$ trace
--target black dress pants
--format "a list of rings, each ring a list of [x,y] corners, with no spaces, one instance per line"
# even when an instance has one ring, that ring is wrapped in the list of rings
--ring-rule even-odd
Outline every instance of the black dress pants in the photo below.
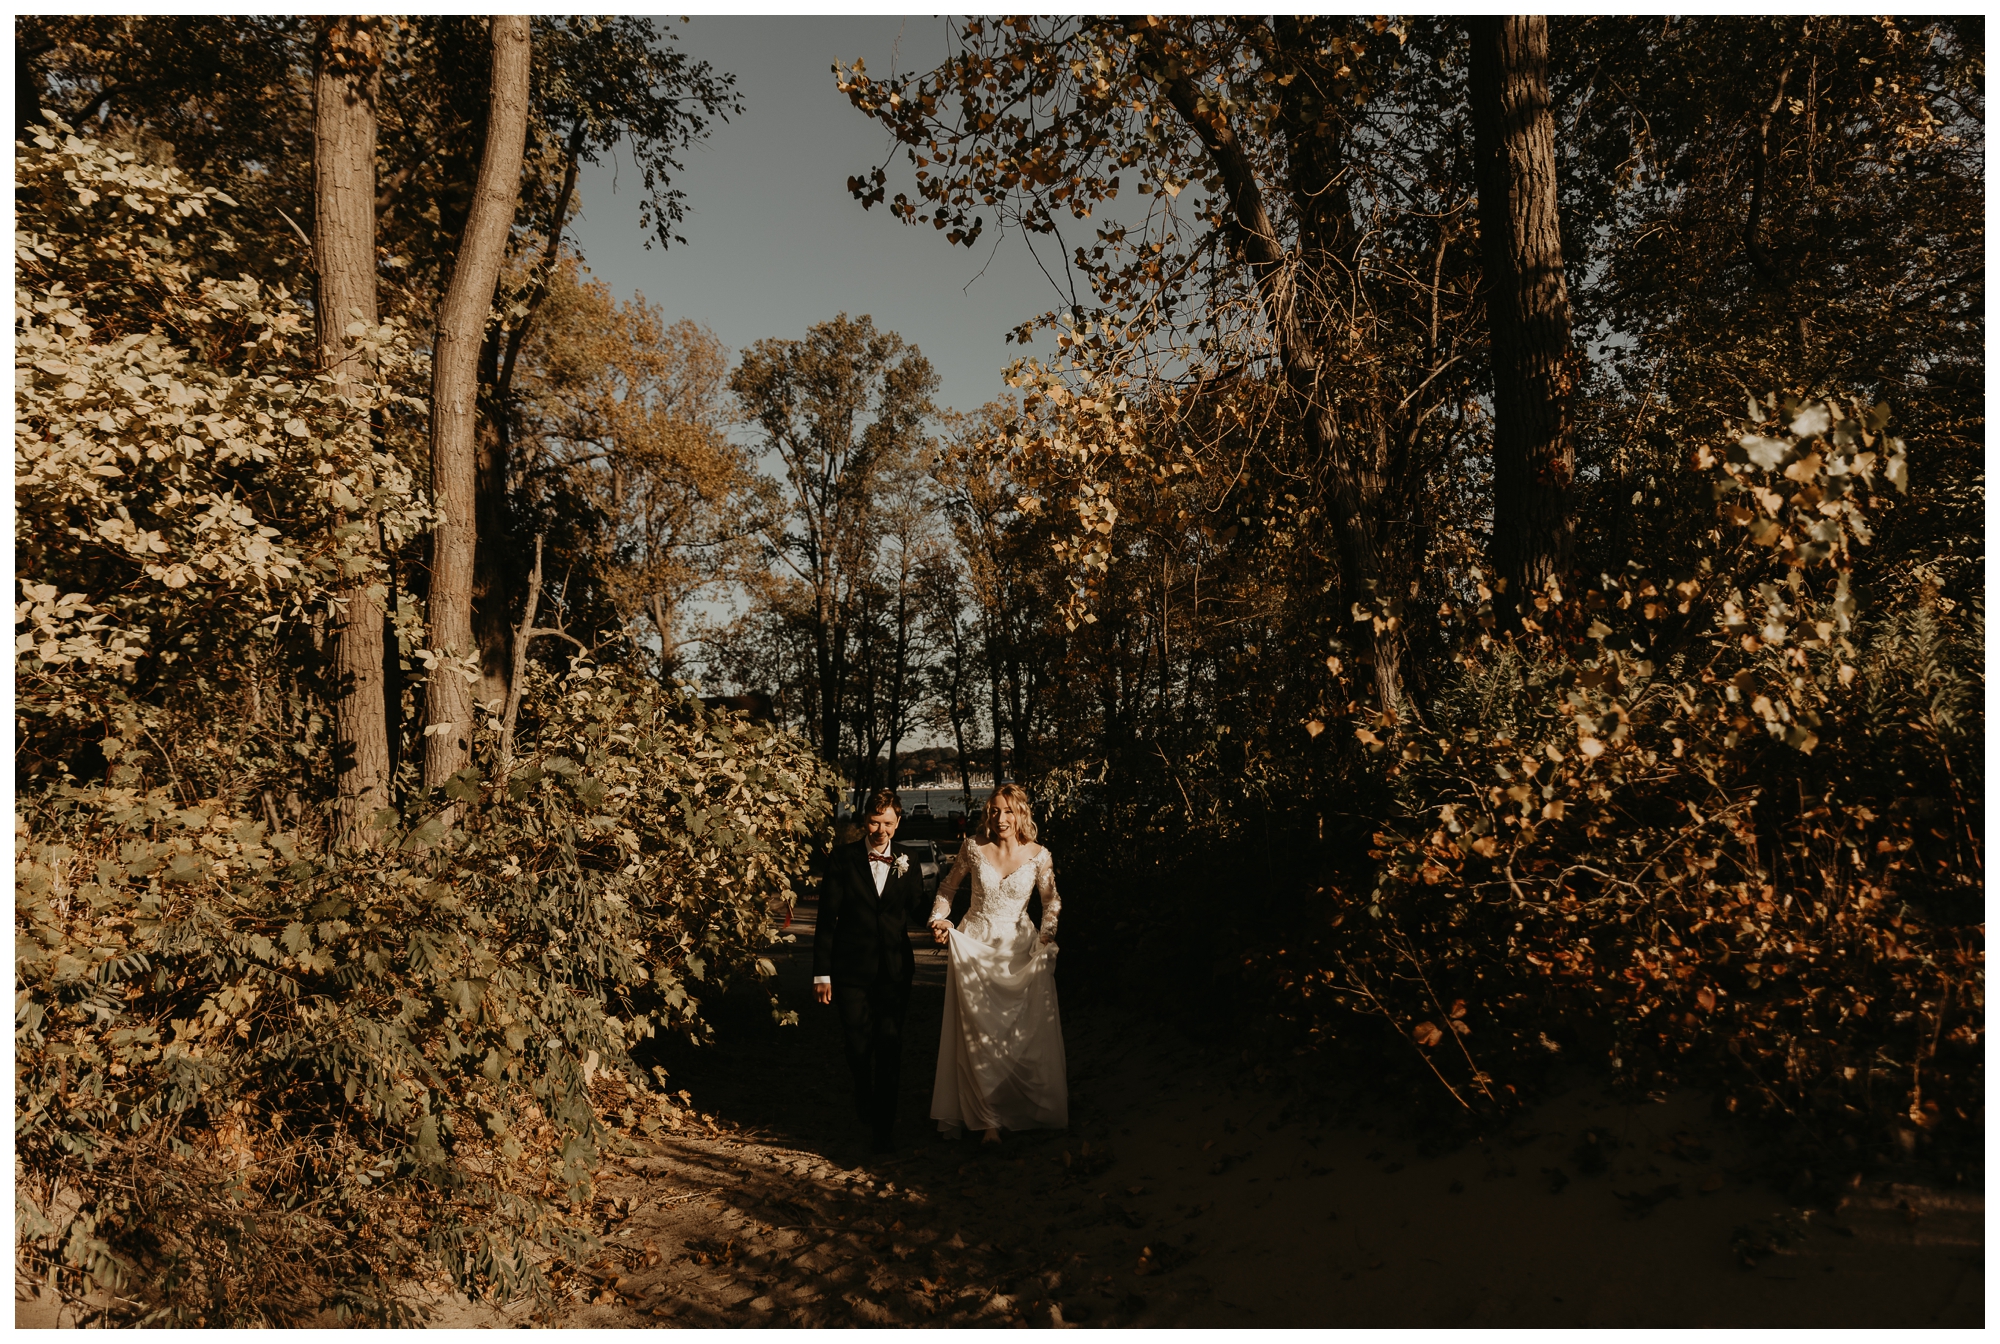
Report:
[[[903,1029],[910,996],[910,983],[894,981],[845,988],[836,980],[833,995],[842,1026],[846,1054],[854,1079],[857,1112],[875,1139],[887,1141],[891,1133],[898,1103]]]

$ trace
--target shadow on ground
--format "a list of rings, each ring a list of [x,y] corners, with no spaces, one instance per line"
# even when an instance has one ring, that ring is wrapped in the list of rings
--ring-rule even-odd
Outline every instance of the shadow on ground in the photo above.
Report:
[[[713,1005],[720,1047],[668,1052],[665,1064],[718,1129],[655,1143],[601,1173],[600,1203],[610,1251],[546,1323],[566,1325],[989,1325],[1666,1327],[1976,1325],[1983,1322],[1983,1198],[1897,1186],[1856,1188],[1833,1214],[1799,1212],[1759,1180],[1748,1148],[1693,1095],[1633,1104],[1590,1086],[1570,1090],[1486,1141],[1431,1155],[1394,1122],[1347,1119],[1198,1046],[1158,1019],[1106,1001],[1065,1006],[1073,1109],[1069,1132],[1013,1135],[996,1151],[936,1137],[926,1121],[942,996],[940,959],[925,948],[910,1018],[896,1156],[869,1157],[854,1119],[833,1013],[810,1003],[809,909],[780,965],[779,992],[802,1020],[780,1029],[756,995]]]
[[[1107,1000],[1064,1001],[1073,1117],[1068,1132],[1011,1135],[998,1150],[938,1138],[926,1123],[942,997],[940,960],[925,948],[910,1018],[900,1113],[902,1152],[870,1157],[853,1114],[833,1011],[810,1003],[809,909],[779,963],[778,991],[801,1022],[781,1029],[755,992],[710,1005],[719,1047],[666,1051],[662,1061],[705,1119],[607,1164],[598,1174],[596,1212],[607,1251],[584,1271],[558,1280],[557,1304],[496,1309],[432,1294],[437,1326],[1131,1325],[1212,1327],[1863,1327],[1983,1325],[1983,1197],[1972,1192],[1875,1185],[1854,1188],[1833,1212],[1799,1211],[1760,1179],[1748,1145],[1693,1094],[1634,1103],[1588,1085],[1568,1090],[1486,1139],[1435,1154],[1390,1115],[1342,1117],[1294,1083],[1196,1045],[1166,1021]],[[58,1324],[51,1303],[17,1302],[17,1325]]]

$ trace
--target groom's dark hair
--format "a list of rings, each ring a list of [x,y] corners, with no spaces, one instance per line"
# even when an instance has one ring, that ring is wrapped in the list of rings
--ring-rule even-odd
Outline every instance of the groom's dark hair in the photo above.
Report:
[[[886,811],[893,811],[899,819],[903,816],[903,811],[898,795],[893,788],[881,788],[874,791],[868,798],[862,816],[865,820]]]

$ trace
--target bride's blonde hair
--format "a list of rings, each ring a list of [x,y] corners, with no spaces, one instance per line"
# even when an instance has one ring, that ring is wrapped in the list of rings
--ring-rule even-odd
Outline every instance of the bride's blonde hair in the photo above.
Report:
[[[1036,839],[1037,832],[1028,795],[1019,785],[1005,784],[993,790],[984,806],[978,838],[982,842],[997,843],[999,837],[994,825],[995,805],[1004,800],[1016,816],[1016,834],[1020,840],[1033,843]]]

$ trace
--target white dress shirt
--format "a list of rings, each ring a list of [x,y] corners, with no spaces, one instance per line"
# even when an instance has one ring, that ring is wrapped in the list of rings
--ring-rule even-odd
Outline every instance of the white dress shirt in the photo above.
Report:
[[[872,852],[867,860],[867,864],[870,870],[878,896],[882,895],[893,861],[893,850],[889,855],[891,862],[877,862]],[[812,981],[815,985],[831,983],[831,976],[815,976]]]

